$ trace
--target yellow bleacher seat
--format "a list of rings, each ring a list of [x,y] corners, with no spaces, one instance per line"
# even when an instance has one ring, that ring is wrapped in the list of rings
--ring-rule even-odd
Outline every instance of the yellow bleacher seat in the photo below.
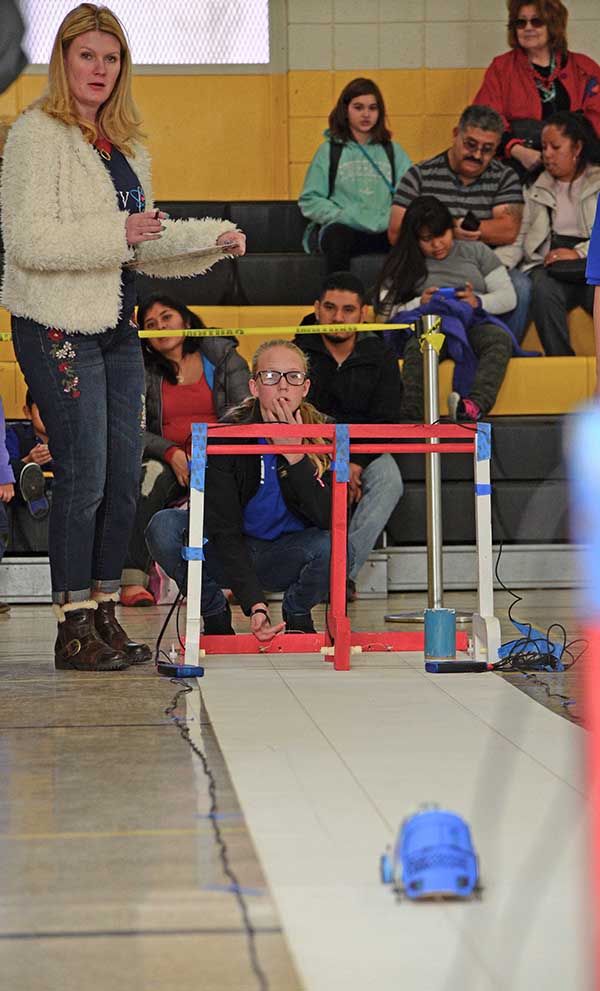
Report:
[[[593,394],[596,378],[592,320],[583,310],[577,309],[571,314],[569,320],[573,344],[578,356],[574,358],[536,358],[512,359],[492,413],[496,415],[557,414],[568,412]],[[235,333],[250,327],[295,327],[312,308],[311,303],[304,306],[258,307],[239,306],[221,307],[191,307],[210,326],[229,328]],[[7,418],[20,417],[26,388],[10,342],[0,342],[0,389]],[[440,367],[440,411],[447,413],[447,397],[451,390],[453,363],[445,360]],[[239,351],[249,362],[254,351],[262,341],[272,339],[272,334],[243,336],[239,334]],[[540,346],[535,328],[532,324],[528,329],[523,344],[526,349],[539,350]],[[10,330],[8,313],[0,308],[0,331]]]

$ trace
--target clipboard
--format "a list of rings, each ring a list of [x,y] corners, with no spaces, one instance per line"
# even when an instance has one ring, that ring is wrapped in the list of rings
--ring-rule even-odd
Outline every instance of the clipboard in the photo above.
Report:
[[[233,241],[219,244],[216,243],[210,246],[191,251],[174,254],[155,259],[136,260],[125,263],[123,267],[135,270],[143,267],[154,262],[166,262],[188,260],[205,257],[218,253],[227,254],[229,248],[238,247],[238,242]]]

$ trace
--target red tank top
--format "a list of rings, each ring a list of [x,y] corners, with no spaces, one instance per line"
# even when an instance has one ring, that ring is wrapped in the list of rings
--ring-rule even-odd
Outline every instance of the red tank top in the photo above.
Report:
[[[191,433],[191,424],[195,422],[217,423],[212,393],[204,375],[199,382],[183,385],[173,385],[164,379],[162,383],[162,436],[181,448],[189,448],[189,440]]]

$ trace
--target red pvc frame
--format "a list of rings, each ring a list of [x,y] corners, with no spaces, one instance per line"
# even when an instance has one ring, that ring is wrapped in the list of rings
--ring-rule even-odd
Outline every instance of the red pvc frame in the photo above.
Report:
[[[353,633],[346,612],[347,483],[338,481],[335,469],[332,488],[330,602],[326,632],[322,634],[281,634],[266,644],[260,642],[251,634],[238,634],[234,636],[201,636],[201,646],[207,654],[282,653],[314,652],[332,646],[332,652],[323,655],[326,661],[333,661],[334,670],[350,670],[351,647],[361,647],[363,651],[424,651],[424,631],[362,633]],[[452,424],[416,425],[349,424],[348,428],[350,439],[350,452],[373,453],[474,454],[476,447],[476,429]],[[240,438],[316,437],[326,439],[324,443],[310,445],[311,452],[328,454],[336,462],[336,424],[295,425],[259,423],[230,426],[208,425],[207,455],[232,454],[265,454],[264,444],[210,444],[216,437],[234,440]],[[298,445],[272,443],[268,453],[298,453]],[[351,440],[380,438],[382,431],[394,439],[408,441],[404,443],[379,442],[355,444]],[[467,633],[456,632],[456,648],[463,651],[467,646]],[[438,441],[432,446],[431,439]]]

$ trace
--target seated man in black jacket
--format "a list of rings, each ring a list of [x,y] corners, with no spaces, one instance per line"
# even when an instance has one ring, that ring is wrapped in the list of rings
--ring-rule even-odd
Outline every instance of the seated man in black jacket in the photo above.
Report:
[[[346,330],[335,332],[296,335],[295,342],[307,355],[311,382],[307,398],[318,409],[339,423],[397,424],[401,420],[402,383],[397,358],[378,333],[356,332]],[[403,492],[401,473],[391,454],[353,454],[350,466],[349,496],[353,510],[347,539],[354,556],[348,568],[349,579],[353,582],[368,557]],[[314,313],[304,318],[301,324],[356,324],[366,322],[365,289],[359,279],[348,271],[329,275],[323,286],[320,297],[314,304]],[[385,440],[385,430],[380,437]]]
[[[278,442],[297,445],[298,453],[270,454],[265,440],[265,455],[213,455],[208,457],[205,482],[205,532],[208,539],[204,547],[201,606],[206,634],[232,634],[231,614],[221,588],[232,588],[245,614],[250,616],[251,631],[260,641],[268,641],[285,627],[288,632],[315,632],[310,610],[329,596],[330,537],[329,532],[331,501],[329,457],[309,451],[315,439],[287,438]],[[323,417],[304,399],[310,387],[304,353],[289,341],[275,341],[263,343],[254,355],[249,386],[252,396],[229,414],[228,422],[323,423]],[[145,533],[152,556],[180,587],[185,588],[187,567],[180,554],[186,539],[188,511],[169,508],[154,515]],[[264,590],[284,592],[282,610],[284,623],[272,624]],[[253,438],[235,443],[257,443]]]

